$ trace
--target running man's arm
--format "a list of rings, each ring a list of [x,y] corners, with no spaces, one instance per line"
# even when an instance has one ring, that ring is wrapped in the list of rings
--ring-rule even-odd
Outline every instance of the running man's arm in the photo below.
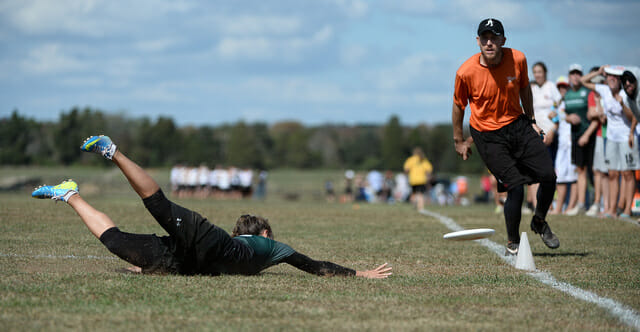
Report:
[[[530,84],[520,90],[520,98],[524,112],[528,119],[535,121],[535,115],[533,105],[533,98]],[[532,125],[534,129],[538,134],[543,135],[544,133],[541,128],[539,128],[535,122]]]
[[[386,263],[373,270],[362,271],[358,271],[344,267],[328,261],[317,261],[297,252],[296,252],[284,259],[282,261],[306,272],[321,276],[357,276],[369,278],[377,278],[375,279],[387,278],[391,273],[391,267],[386,267]]]
[[[462,108],[454,102],[453,104],[452,111],[453,137],[456,151],[461,157],[462,155],[463,160],[467,160],[472,153],[471,146],[473,142],[473,138],[471,136],[465,141],[463,134],[463,129],[464,109]]]

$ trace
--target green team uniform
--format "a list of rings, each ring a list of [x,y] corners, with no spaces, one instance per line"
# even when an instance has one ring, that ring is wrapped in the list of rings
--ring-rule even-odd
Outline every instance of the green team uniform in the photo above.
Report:
[[[582,85],[578,90],[569,89],[565,95],[564,100],[565,106],[565,110],[566,114],[576,114],[580,117],[581,121],[579,125],[572,125],[572,136],[576,136],[578,137],[584,133],[589,126],[590,122],[587,117],[588,107],[588,98],[589,90]]]
[[[317,261],[297,252],[287,245],[262,236],[252,235],[244,235],[232,237],[222,229],[212,224],[198,213],[182,207],[168,200],[160,189],[155,194],[143,199],[145,206],[158,222],[170,235],[161,237],[154,234],[137,234],[122,232],[116,226],[106,230],[100,237],[100,241],[113,253],[124,260],[141,268],[144,273],[171,273],[187,275],[199,274],[204,275],[237,274],[254,275],[271,266],[284,262],[304,271],[318,275],[339,275],[348,276],[355,275],[357,271],[326,261]]]
[[[253,254],[247,260],[233,264],[221,266],[220,272],[224,274],[256,274],[269,267],[280,263],[284,259],[295,253],[294,249],[287,245],[262,236],[248,235],[241,235],[233,238],[235,241],[239,241],[253,250]]]

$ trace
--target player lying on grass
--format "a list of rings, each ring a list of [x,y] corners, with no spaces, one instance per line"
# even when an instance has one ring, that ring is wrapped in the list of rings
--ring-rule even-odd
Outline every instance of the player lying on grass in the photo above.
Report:
[[[147,273],[167,273],[189,275],[199,274],[204,275],[237,274],[254,275],[271,266],[284,262],[309,273],[324,276],[355,276],[380,279],[391,275],[391,268],[385,263],[372,270],[356,271],[327,261],[317,261],[297,252],[289,246],[273,240],[273,233],[267,220],[258,216],[242,215],[238,220],[231,236],[222,229],[214,225],[197,213],[182,207],[168,200],[156,182],[143,169],[120,152],[107,136],[92,136],[86,140],[80,148],[84,151],[98,153],[111,160],[120,168],[132,187],[142,199],[146,208],[169,235],[160,237],[153,234],[133,234],[120,231],[108,216],[89,205],[78,193],[78,185],[70,180],[55,186],[41,186],[32,193],[33,198],[50,198],[67,202],[78,214],[90,231],[114,254],[135,266],[135,270]]]

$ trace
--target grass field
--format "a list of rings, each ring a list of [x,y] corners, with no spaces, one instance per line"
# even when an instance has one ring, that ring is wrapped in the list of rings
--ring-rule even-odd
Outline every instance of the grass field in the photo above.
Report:
[[[63,203],[30,199],[29,191],[0,193],[0,322],[3,330],[133,330],[348,330],[633,330],[608,311],[542,284],[524,272],[516,269],[476,242],[450,242],[440,239],[449,230],[434,218],[419,214],[407,205],[361,205],[326,203],[321,197],[322,182],[329,177],[339,182],[340,172],[279,171],[271,173],[269,185],[272,195],[265,201],[222,201],[178,200],[183,205],[199,212],[229,231],[238,215],[249,212],[270,218],[277,239],[307,255],[358,269],[368,269],[387,261],[394,267],[394,275],[386,280],[314,277],[285,264],[271,268],[257,276],[224,276],[220,277],[135,275],[117,271],[128,264],[113,257],[88,231],[73,211]],[[579,217],[552,217],[549,222],[561,240],[561,247],[554,251],[547,249],[535,235],[529,234],[537,268],[550,273],[557,279],[616,301],[640,312],[640,227],[627,222]],[[111,167],[99,170],[83,168],[2,169],[3,175],[39,176],[50,184],[72,175],[78,182],[86,200],[109,215],[124,231],[164,234],[120,174]],[[429,208],[433,211],[452,218],[465,228],[488,227],[496,229],[493,241],[504,245],[506,236],[502,217],[494,214],[490,206]],[[293,203],[280,199],[278,193],[298,191],[303,198]],[[151,172],[164,186],[168,177],[167,170],[155,170]],[[529,231],[526,218],[521,231]]]

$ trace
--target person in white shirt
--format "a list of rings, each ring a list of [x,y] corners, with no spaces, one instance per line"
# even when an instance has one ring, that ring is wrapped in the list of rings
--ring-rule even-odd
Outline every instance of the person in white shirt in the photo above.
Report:
[[[554,113],[556,114],[554,122],[558,123],[557,136],[557,141],[558,147],[555,162],[555,169],[557,177],[557,185],[556,190],[557,196],[554,209],[549,214],[561,214],[563,211],[563,207],[568,189],[570,189],[570,195],[568,203],[564,212],[566,215],[569,211],[573,211],[577,205],[577,182],[578,176],[576,168],[571,159],[572,144],[571,133],[571,125],[565,121],[566,115],[564,102],[560,102],[560,104]],[[569,88],[568,80],[564,75],[557,79],[556,84],[560,94],[563,96]]]
[[[582,83],[586,88],[596,91],[601,96],[604,110],[607,118],[607,139],[605,151],[606,161],[609,166],[609,210],[604,213],[606,217],[617,216],[616,207],[623,209],[620,217],[630,217],[633,197],[635,190],[635,178],[633,172],[638,166],[639,155],[634,132],[637,121],[629,107],[625,106],[624,101],[627,97],[622,85],[621,77],[624,72],[624,68],[619,66],[603,66],[597,71],[589,74],[580,79]],[[607,84],[597,84],[591,83],[591,79],[600,74],[605,74]],[[621,183],[618,187],[619,176],[623,176]],[[619,195],[619,200],[615,200]]]
[[[557,106],[562,98],[555,84],[547,80],[547,66],[542,62],[537,62],[532,67],[534,81],[530,84],[533,97],[533,107],[538,126],[544,131],[543,141],[548,148],[552,160],[555,160],[558,147],[556,136],[558,125],[552,121],[551,113],[553,108]],[[527,207],[531,212],[525,209],[526,212],[532,213],[536,204],[536,194],[538,190],[539,184],[535,183],[528,186],[527,195]]]

